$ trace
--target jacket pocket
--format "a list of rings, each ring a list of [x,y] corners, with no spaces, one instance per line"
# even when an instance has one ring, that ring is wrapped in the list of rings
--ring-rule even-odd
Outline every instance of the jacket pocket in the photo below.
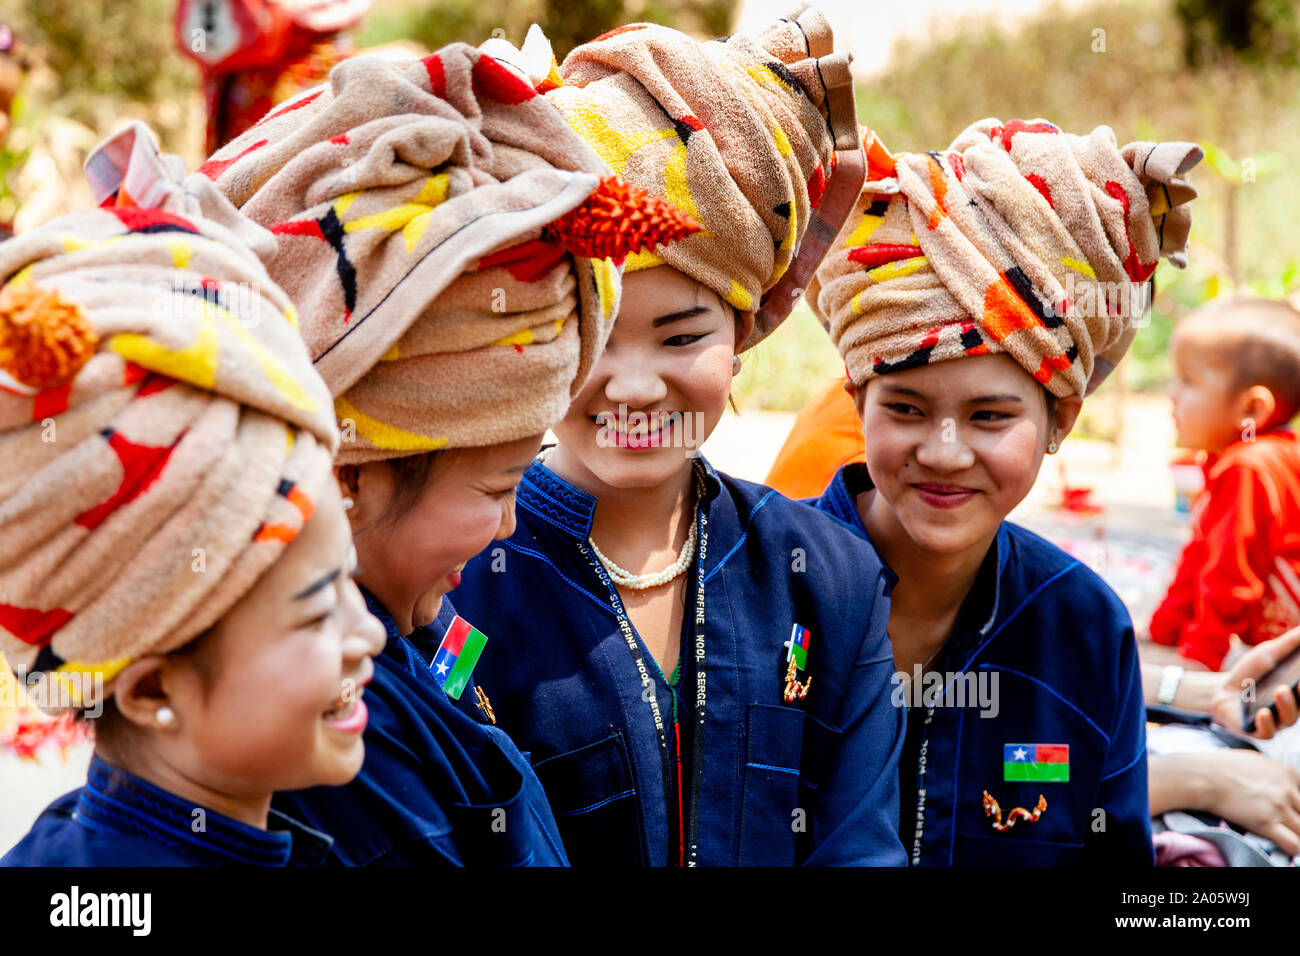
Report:
[[[740,865],[792,866],[796,861],[796,842],[798,834],[807,830],[808,814],[800,805],[800,773],[805,717],[803,712],[795,708],[752,703],[747,716],[746,757],[740,826]]]
[[[954,848],[953,865],[959,867],[1073,867],[1080,865],[1084,844],[1027,838],[1012,838],[1009,833],[999,834],[995,833],[988,836],[957,835]]]
[[[622,735],[615,732],[600,740],[536,762],[534,769],[548,798],[572,865],[647,866],[638,801]]]

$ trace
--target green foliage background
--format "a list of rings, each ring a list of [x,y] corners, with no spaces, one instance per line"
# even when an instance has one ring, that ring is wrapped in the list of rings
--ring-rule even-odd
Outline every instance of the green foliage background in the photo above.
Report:
[[[708,37],[728,34],[737,0],[704,0],[697,2],[682,0],[514,0],[489,5],[476,0],[440,0],[434,3],[413,3],[408,0],[379,1],[367,20],[359,38],[363,47],[407,39],[433,50],[455,40],[478,43],[498,29],[510,42],[520,43],[530,24],[539,23],[549,38],[559,60],[575,46],[614,27],[631,22],[654,22]]]

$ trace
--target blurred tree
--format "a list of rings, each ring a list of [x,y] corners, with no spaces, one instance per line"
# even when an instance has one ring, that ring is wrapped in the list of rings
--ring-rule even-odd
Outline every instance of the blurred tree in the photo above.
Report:
[[[1285,156],[1275,153],[1238,160],[1212,142],[1204,141],[1202,145],[1205,152],[1205,165],[1222,179],[1226,187],[1225,212],[1222,240],[1228,279],[1233,287],[1242,285],[1238,237],[1240,227],[1239,204],[1242,188],[1256,182],[1259,177],[1271,175],[1285,167]]]
[[[124,104],[134,104],[133,116],[146,119],[160,135],[166,148],[183,150],[190,146],[188,140],[190,99],[196,88],[196,73],[173,48],[171,21],[175,0],[114,0],[108,3],[86,3],[81,0],[20,0],[15,11],[3,15],[14,23],[27,57],[33,60],[37,90],[28,105],[31,112],[49,112],[106,133],[127,117]]]
[[[116,0],[110,3],[86,3],[81,0],[24,0],[16,18],[24,45],[44,62],[59,78],[59,97],[75,108],[88,102],[95,94],[109,94],[137,101],[148,101],[194,86],[193,74],[174,49],[171,26],[174,0]]]
[[[1176,0],[1174,10],[1184,27],[1184,56],[1188,65],[1197,68],[1222,61],[1225,56],[1234,56],[1248,63],[1269,62],[1296,64],[1300,53],[1300,21],[1293,0]]]
[[[381,0],[364,22],[358,46],[365,47],[396,41],[410,41],[431,50],[459,41],[478,44],[497,31],[507,39],[520,42],[529,24],[540,17],[544,0],[515,0],[499,6],[487,5],[475,0],[443,0],[396,10],[386,9]]]
[[[582,3],[565,2],[565,0],[544,0],[542,16],[538,21],[550,39],[557,59],[561,61],[574,46],[591,39],[618,25],[632,21],[647,19],[644,15],[627,16],[629,4],[622,0],[588,0]],[[661,18],[653,22],[667,22]]]
[[[430,4],[403,10],[385,11],[379,6],[373,11],[360,38],[363,46],[402,40],[414,41],[432,50],[456,40],[477,44],[497,31],[505,39],[519,44],[530,24],[539,23],[551,41],[559,61],[574,47],[612,28],[631,22],[653,22],[671,26],[692,34],[712,37],[728,33],[738,0],[584,0],[578,4],[569,0],[514,0],[504,5],[487,5],[475,0],[436,0]]]

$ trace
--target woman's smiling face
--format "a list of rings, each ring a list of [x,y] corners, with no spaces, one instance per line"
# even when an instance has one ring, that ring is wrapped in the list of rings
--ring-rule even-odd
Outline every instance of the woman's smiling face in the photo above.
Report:
[[[873,378],[856,394],[864,432],[868,470],[878,493],[872,509],[885,502],[907,535],[920,547],[938,553],[955,553],[987,541],[1007,514],[1028,494],[1037,476],[1049,440],[1061,441],[1072,425],[1081,401],[1076,398],[1059,399],[1054,421],[1049,422],[1045,390],[1008,355],[996,354],[946,361]]]
[[[363,570],[360,581],[378,598],[403,634],[435,620],[444,595],[458,586],[464,565],[493,541],[509,537],[515,528],[515,491],[521,476],[539,450],[543,436],[539,434],[508,442],[477,448],[457,448],[439,455],[414,499],[402,505],[391,466],[381,461],[340,468],[340,477],[354,501],[350,514]]]
[[[123,673],[115,690],[117,707],[137,725],[155,728],[145,755],[140,739],[118,741],[132,759],[150,766],[159,755],[181,778],[236,801],[279,790],[346,783],[360,770],[364,755],[362,737],[367,718],[362,693],[386,640],[383,627],[368,611],[353,578],[357,559],[338,490],[331,480],[320,492],[313,515],[279,559],[212,629],[178,652],[135,660]],[[163,725],[157,712],[165,705],[175,716]]]
[[[662,266],[625,276],[619,317],[603,354],[563,420],[554,430],[561,446],[589,477],[608,487],[625,489],[658,485],[680,474],[685,460],[715,428],[724,412],[734,372],[733,359],[737,333],[735,313],[715,293],[671,267]]]

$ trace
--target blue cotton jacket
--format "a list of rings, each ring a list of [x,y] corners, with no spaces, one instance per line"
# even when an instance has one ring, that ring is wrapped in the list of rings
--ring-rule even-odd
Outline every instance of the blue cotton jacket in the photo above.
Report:
[[[596,499],[535,462],[524,475],[518,490],[516,533],[468,563],[456,594],[457,606],[490,638],[476,673],[503,727],[527,750],[546,789],[573,865],[689,865],[690,816],[695,809],[698,865],[903,864],[905,856],[897,835],[898,799],[897,760],[902,741],[903,713],[890,703],[891,650],[885,630],[889,612],[883,568],[871,547],[846,529],[765,487],[721,475],[700,458],[695,466],[703,488],[699,528],[707,530],[704,561],[705,722],[697,727],[694,628],[699,562],[691,569],[683,623],[683,677],[674,686],[655,664],[634,629],[630,631],[653,679],[645,684],[619,620],[628,623],[616,590],[587,545]],[[812,676],[807,696],[790,704],[783,701],[788,645],[795,623],[811,632],[804,677]],[[648,701],[650,693],[661,703],[670,741],[684,735],[666,763]],[[696,765],[700,771],[698,800],[690,802]]]
[[[26,836],[0,860],[0,866],[313,866],[322,864],[330,849],[330,838],[273,809],[268,813],[268,829],[263,830],[196,805],[94,757],[90,764],[86,785],[55,800],[40,816]]]
[[[272,805],[336,837],[329,863],[351,865],[564,866],[568,862],[546,797],[525,756],[501,730],[488,724],[473,702],[472,687],[456,703],[447,696],[430,671],[430,663],[456,611],[445,597],[436,622],[405,636],[398,634],[392,616],[367,592],[367,603],[389,632],[384,652],[376,658],[374,677],[364,691],[370,719],[364,732],[365,760],[360,774],[349,784],[276,794]]]
[[[957,619],[954,633],[933,663],[952,695],[921,700],[909,709],[907,742],[899,769],[903,807],[900,834],[913,865],[1009,865],[1065,866],[1087,864],[1126,867],[1153,865],[1145,743],[1145,716],[1138,653],[1130,618],[1122,602],[1094,572],[1052,544],[1012,523],[1003,522]],[[856,496],[873,487],[865,464],[842,467],[815,506],[868,538],[856,508]],[[1066,745],[1068,781],[1021,780],[1032,771],[1015,765],[1031,761],[1038,745],[1047,745],[1058,759]],[[1047,806],[1034,822],[1017,813],[1006,827],[1015,807],[1033,813],[1041,796]],[[895,699],[917,702],[899,683]],[[990,705],[978,700],[981,685]],[[986,791],[998,807],[986,806]]]

